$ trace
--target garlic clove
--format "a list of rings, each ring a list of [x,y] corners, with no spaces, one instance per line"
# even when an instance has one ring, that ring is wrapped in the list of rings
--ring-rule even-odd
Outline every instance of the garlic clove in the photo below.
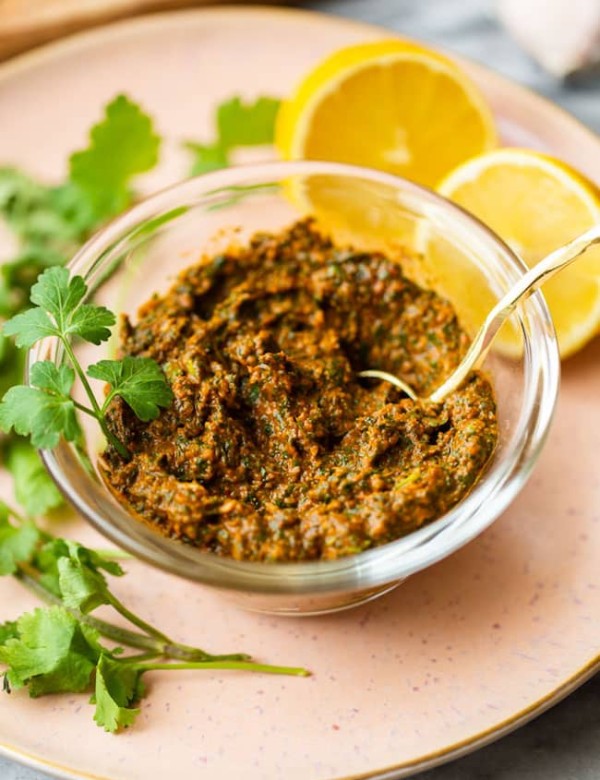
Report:
[[[558,77],[565,77],[579,71],[585,70],[600,62],[600,0],[497,0],[498,17],[521,46],[547,70]]]

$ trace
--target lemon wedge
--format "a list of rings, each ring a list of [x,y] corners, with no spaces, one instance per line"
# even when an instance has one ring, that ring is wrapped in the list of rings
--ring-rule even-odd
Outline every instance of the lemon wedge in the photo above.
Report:
[[[322,160],[350,163],[384,170],[432,187],[452,169],[468,158],[494,147],[497,140],[492,114],[476,86],[455,62],[419,44],[397,39],[356,45],[335,52],[305,77],[289,100],[284,101],[276,122],[275,143],[284,158]]]
[[[578,172],[563,162],[532,150],[515,148],[503,148],[480,155],[458,167],[439,184],[438,191],[472,213],[489,226],[531,266],[553,250],[574,238],[600,221],[600,190]],[[542,292],[546,298],[556,327],[561,357],[567,357],[585,345],[600,330],[600,248],[594,247],[567,269],[543,285]],[[520,340],[514,328],[504,328],[498,338],[500,350],[508,354],[519,354]],[[483,294],[480,298],[472,279],[462,279],[463,286],[469,287],[471,295],[470,307],[480,305],[482,319],[489,302]],[[461,268],[453,268],[454,284],[461,284]]]

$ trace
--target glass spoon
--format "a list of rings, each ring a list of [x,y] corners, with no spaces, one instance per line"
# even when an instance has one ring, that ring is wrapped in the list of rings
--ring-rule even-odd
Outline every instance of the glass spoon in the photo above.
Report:
[[[503,296],[489,313],[463,359],[449,377],[428,397],[429,402],[439,403],[460,386],[472,370],[481,364],[487,354],[496,335],[520,301],[525,299],[549,279],[569,265],[594,244],[600,243],[600,223],[570,242],[553,251],[533,267]],[[418,396],[409,385],[394,375],[384,371],[374,370],[360,371],[357,376],[380,379],[389,382],[404,392],[413,400],[418,400]]]

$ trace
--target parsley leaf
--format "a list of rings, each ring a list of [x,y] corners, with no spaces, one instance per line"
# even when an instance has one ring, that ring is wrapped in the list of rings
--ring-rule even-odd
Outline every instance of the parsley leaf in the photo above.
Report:
[[[2,264],[0,271],[0,315],[7,318],[12,316],[27,307],[31,285],[35,282],[40,273],[47,268],[64,262],[65,257],[46,243],[27,243],[15,258]]]
[[[128,404],[139,419],[143,421],[148,421],[156,418],[159,413],[159,407],[166,407],[172,402],[173,394],[159,365],[153,359],[127,356],[122,360],[103,360],[89,367],[87,372],[90,377],[102,380],[108,383],[112,388],[106,402],[105,407],[109,404],[113,397],[118,395]]]
[[[278,99],[263,96],[252,102],[244,103],[239,96],[234,96],[229,100],[219,105],[217,109],[216,122],[219,142],[222,147],[227,150],[240,146],[266,145],[273,142],[275,122],[280,103]]]
[[[17,169],[6,167],[0,169],[0,212],[14,232],[26,243],[41,243],[57,252],[62,250],[68,253],[74,249],[74,242],[79,242],[87,231],[94,227],[90,206],[77,186],[71,183],[55,186],[47,186],[39,183]]]
[[[0,511],[0,576],[12,574],[17,570],[17,566],[20,562],[30,560],[39,538],[39,532],[33,522],[25,522],[19,526],[15,526],[10,523],[6,510],[1,506]]]
[[[47,608],[38,608],[30,613],[24,613],[17,621],[18,636],[8,639],[0,648],[0,662],[8,666],[7,677],[9,685],[16,689],[28,686],[31,697],[58,692],[80,692],[89,687],[91,675],[100,655],[101,649],[94,629],[80,622],[63,607],[55,606]]]
[[[110,329],[116,322],[115,315],[103,306],[80,304],[87,291],[87,287],[82,277],[78,276],[69,277],[67,268],[55,267],[45,271],[31,289],[31,301],[53,317],[60,335],[76,335],[96,345],[110,338]]]
[[[51,361],[39,361],[32,366],[30,374],[31,384],[35,387],[48,391],[53,394],[60,396],[67,396],[71,390],[74,380],[74,371],[69,367],[64,365],[58,366]]]
[[[6,621],[0,625],[0,646],[4,645],[9,639],[18,638],[18,629],[16,621]]]
[[[4,324],[3,333],[6,335],[15,337],[15,343],[17,347],[25,349],[29,348],[38,341],[49,336],[59,335],[57,329],[48,316],[42,309],[35,307],[15,316]]]
[[[86,285],[81,276],[75,276],[70,280],[68,269],[57,267],[48,270],[38,278],[37,282],[31,287],[31,302],[38,306],[53,317],[59,330],[64,332],[68,326],[68,317],[74,312],[86,293]]]
[[[69,394],[74,381],[74,371],[65,365],[58,367],[50,361],[41,361],[32,366],[30,377],[31,386],[18,385],[10,388],[0,403],[0,428],[8,433],[12,427],[19,435],[30,435],[34,448],[55,448],[62,434],[69,441],[75,440],[80,434],[80,429],[75,412],[75,404]]]
[[[114,733],[120,729],[132,725],[141,710],[130,707],[143,696],[144,688],[141,679],[142,672],[132,664],[112,658],[103,653],[97,663],[96,674],[95,693],[91,700],[96,706],[94,721],[108,732]]]
[[[16,348],[16,347],[5,335],[0,332],[0,397],[5,393],[8,388],[21,381],[24,373],[24,353]]]
[[[89,367],[87,376],[108,381],[113,387],[101,409],[71,346],[70,337],[77,336],[96,345],[110,338],[110,328],[116,321],[114,314],[104,307],[82,303],[88,288],[80,276],[70,277],[66,268],[54,267],[45,271],[31,289],[31,299],[37,306],[12,318],[4,325],[4,333],[15,336],[18,346],[30,346],[40,339],[52,334],[61,340],[68,359],[80,378],[92,407],[76,406],[96,418],[107,438],[123,459],[130,457],[127,448],[106,424],[105,413],[115,395],[121,396],[141,420],[146,421],[157,418],[160,408],[170,404],[173,396],[165,376],[156,362],[149,358],[127,357],[123,361],[105,360]],[[75,372],[65,367],[56,368],[49,360],[33,364],[30,374],[30,386],[13,386],[8,390],[0,404],[0,428],[8,432],[12,427],[18,434],[31,436],[33,446],[40,448],[52,448],[56,446],[62,433],[68,441],[74,440],[80,432],[75,413],[76,404],[70,396]]]
[[[154,130],[152,121],[139,106],[124,95],[120,95],[105,107],[105,117],[91,129],[89,148],[72,155],[70,159],[70,179],[89,199],[96,217],[101,220],[113,216],[128,206],[133,198],[130,189],[131,178],[152,168],[157,164],[160,139]]]
[[[194,176],[227,167],[229,163],[227,151],[217,143],[209,145],[205,145],[193,142],[186,142],[185,146],[194,156],[194,161],[189,175]]]
[[[216,129],[216,138],[213,143],[203,144],[188,140],[184,145],[194,156],[190,175],[195,175],[230,166],[230,152],[237,147],[267,145],[273,142],[275,123],[280,104],[279,99],[263,96],[258,98],[253,102],[243,102],[239,96],[234,96],[217,107],[215,119]]]
[[[69,277],[68,269],[60,267],[52,267],[43,272],[31,289],[31,300],[36,306],[14,317],[5,323],[3,330],[5,335],[14,336],[16,345],[21,348],[28,348],[38,341],[48,336],[58,336],[64,338],[70,335],[76,335],[96,345],[110,338],[110,329],[116,322],[114,314],[104,307],[80,303],[88,290],[81,276]]]
[[[30,517],[42,515],[62,504],[62,496],[47,472],[34,448],[23,439],[16,439],[8,444],[5,453],[5,464],[13,478],[13,486],[16,499]]]

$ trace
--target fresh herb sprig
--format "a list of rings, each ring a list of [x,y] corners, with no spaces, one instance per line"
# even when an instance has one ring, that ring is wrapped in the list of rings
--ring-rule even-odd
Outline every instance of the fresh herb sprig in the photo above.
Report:
[[[252,102],[243,102],[239,96],[235,96],[217,106],[214,120],[216,137],[214,141],[207,143],[189,141],[184,145],[193,155],[193,161],[190,173],[196,175],[227,167],[231,164],[231,154],[236,148],[268,145],[273,143],[275,123],[280,104],[280,100],[263,95]]]
[[[0,663],[5,666],[4,689],[8,692],[26,687],[32,697],[55,693],[93,691],[91,701],[95,706],[94,721],[107,731],[114,732],[133,723],[139,711],[136,705],[146,693],[141,677],[150,671],[207,670],[240,670],[305,677],[309,672],[300,668],[268,665],[256,662],[244,653],[217,655],[176,642],[126,607],[110,588],[106,575],[123,576],[123,570],[117,562],[76,542],[54,537],[0,501],[0,575],[13,575],[50,605],[22,615],[16,620],[0,624]],[[101,606],[110,606],[133,627],[124,628],[94,617],[91,613]],[[116,646],[107,647],[100,638],[110,639]],[[125,654],[123,647],[138,650],[133,654]]]
[[[123,360],[102,360],[83,370],[73,347],[74,338],[97,345],[109,339],[116,320],[115,315],[105,307],[82,302],[88,289],[81,276],[70,277],[66,268],[54,267],[43,272],[31,290],[32,308],[13,317],[4,324],[3,334],[15,338],[16,347],[28,349],[43,338],[54,337],[60,341],[69,365],[59,365],[47,360],[34,363],[31,368],[29,385],[15,385],[7,391],[0,404],[0,429],[9,432],[12,428],[19,435],[30,436],[34,448],[55,448],[61,436],[72,442],[82,437],[76,411],[82,412],[96,419],[107,439],[122,457],[128,459],[130,455],[127,445],[108,427],[106,416],[111,403],[119,395],[143,422],[157,418],[161,407],[167,407],[172,401],[172,393],[160,366],[150,358],[127,357]],[[110,389],[102,403],[97,400],[88,378],[104,380]],[[89,406],[79,403],[71,393],[77,375],[89,400]]]
[[[95,230],[135,200],[134,178],[157,165],[160,141],[151,118],[135,103],[122,94],[106,106],[102,120],[91,129],[88,147],[70,156],[66,182],[48,187],[14,168],[0,168],[0,215],[16,237],[17,255],[0,266],[0,321],[9,320],[0,336],[0,426],[15,432],[0,439],[3,462],[12,473],[17,501],[24,507],[24,516],[0,501],[0,575],[14,576],[49,605],[0,625],[0,664],[5,665],[4,688],[8,691],[26,687],[32,697],[50,693],[91,691],[96,723],[111,733],[132,724],[139,711],[136,706],[145,693],[142,677],[151,670],[236,669],[277,674],[308,675],[305,669],[264,665],[241,653],[216,655],[174,641],[127,608],[108,586],[107,575],[122,576],[123,571],[116,561],[72,541],[56,538],[32,519],[61,504],[61,497],[25,435],[38,447],[54,447],[61,436],[74,441],[81,435],[76,410],[94,417],[117,451],[127,458],[127,448],[106,425],[106,412],[118,394],[140,419],[152,419],[170,400],[170,391],[159,366],[152,361],[128,357],[120,361],[100,361],[84,370],[72,349],[73,338],[97,344],[105,341],[116,318],[107,309],[83,303],[85,284],[59,268]],[[208,144],[186,143],[194,155],[193,175],[227,166],[236,147],[271,144],[279,101],[264,97],[246,105],[236,96],[220,105],[215,113],[216,141]],[[12,339],[25,349],[47,335],[61,341],[67,361],[61,366],[45,360],[32,366],[29,386],[18,385],[23,376],[24,352]],[[104,621],[91,614],[100,605],[111,607],[130,625],[126,628]],[[102,380],[110,386],[101,403],[93,394],[88,378]],[[91,405],[80,404],[70,393],[78,375]],[[30,296],[35,308],[27,312]],[[106,648],[101,637],[113,644]]]
[[[134,101],[120,94],[106,106],[101,120],[90,129],[88,146],[70,156],[66,181],[49,186],[12,167],[0,167],[0,215],[15,237],[16,255],[3,261],[0,267],[0,321],[13,317],[28,307],[31,286],[45,269],[64,264],[90,235],[106,221],[131,204],[135,197],[133,185],[136,176],[152,169],[158,161],[160,141],[151,118]],[[63,499],[40,462],[35,449],[23,438],[13,434],[1,438],[0,447],[3,465],[11,472],[16,498],[29,514],[43,514],[61,504]],[[0,334],[0,398],[12,386],[23,380],[24,352],[16,347],[7,336]]]

